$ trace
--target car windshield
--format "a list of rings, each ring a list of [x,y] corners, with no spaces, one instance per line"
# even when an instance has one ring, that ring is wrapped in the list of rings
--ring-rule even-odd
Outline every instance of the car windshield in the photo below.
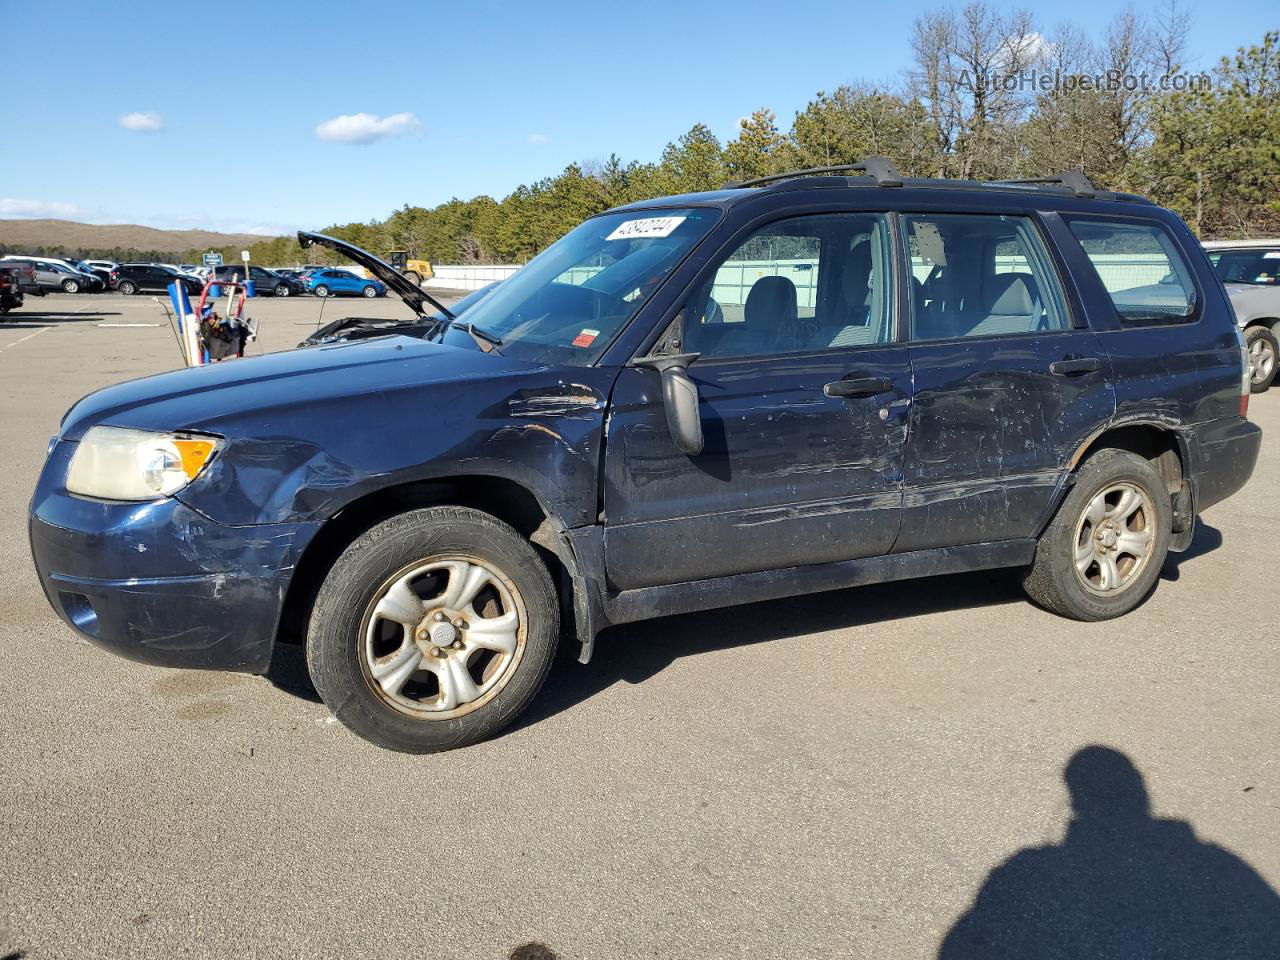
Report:
[[[718,209],[682,208],[609,214],[591,218],[556,242],[467,310],[464,324],[472,325],[488,340],[496,340],[500,354],[541,363],[581,366],[592,364],[678,263],[704,237],[720,215]],[[461,323],[446,328],[442,339],[448,344],[481,348]]]
[[[1219,277],[1225,282],[1273,286],[1280,283],[1280,249],[1248,249],[1246,250],[1230,250],[1210,254],[1210,258]]]

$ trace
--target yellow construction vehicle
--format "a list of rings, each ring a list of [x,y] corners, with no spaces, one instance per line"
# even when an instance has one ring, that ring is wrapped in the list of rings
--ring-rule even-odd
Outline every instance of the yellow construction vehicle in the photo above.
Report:
[[[432,278],[434,274],[432,267],[429,261],[417,259],[410,259],[406,250],[394,250],[387,253],[384,259],[400,273],[416,285],[420,285],[424,281]]]

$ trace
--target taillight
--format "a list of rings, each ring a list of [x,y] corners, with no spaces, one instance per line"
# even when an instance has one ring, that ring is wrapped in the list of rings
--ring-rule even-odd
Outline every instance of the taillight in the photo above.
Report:
[[[1251,391],[1251,375],[1249,355],[1247,343],[1243,334],[1239,327],[1235,327],[1240,354],[1242,368],[1239,404],[1239,416],[1247,417]]]

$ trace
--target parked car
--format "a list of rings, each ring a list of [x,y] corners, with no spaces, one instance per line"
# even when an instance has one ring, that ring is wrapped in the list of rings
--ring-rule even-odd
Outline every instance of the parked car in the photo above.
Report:
[[[249,275],[254,283],[256,296],[276,296],[283,297],[300,295],[305,292],[305,286],[300,282],[274,273],[266,268],[249,265]],[[245,275],[245,267],[241,264],[230,264],[216,268],[213,273],[217,279],[242,281]]]
[[[37,285],[45,292],[60,291],[67,293],[95,292],[103,289],[102,282],[98,277],[73,268],[60,259],[37,257],[21,257],[14,255],[4,256],[3,261],[22,260],[30,263],[35,271]]]
[[[307,285],[309,291],[319,297],[326,297],[346,294],[359,295],[369,298],[385,296],[387,291],[387,285],[378,279],[372,279],[358,276],[350,271],[339,268],[325,268],[311,272],[308,276]]]
[[[114,290],[122,294],[131,295],[142,293],[166,293],[170,283],[179,280],[189,296],[198,296],[203,288],[203,283],[196,278],[188,276],[169,266],[149,263],[125,263],[118,268]]]
[[[108,273],[115,270],[120,266],[119,262],[108,260],[87,260],[83,262],[91,268],[96,271],[104,270]]]
[[[521,713],[547,677],[563,626],[589,660],[597,632],[611,624],[865,583],[970,570],[1017,568],[1031,600],[1067,618],[1096,622],[1128,613],[1154,589],[1167,553],[1189,548],[1199,512],[1241,489],[1254,469],[1262,434],[1246,417],[1250,396],[1245,347],[1220,284],[1196,239],[1176,215],[1136,196],[1101,192],[1076,173],[1032,185],[907,179],[880,158],[859,165],[869,176],[774,176],[714,192],[655,199],[592,216],[457,318],[404,278],[386,282],[421,317],[431,305],[447,319],[430,338],[386,337],[280,353],[108,387],[78,402],[62,420],[33,497],[29,536],[43,589],[60,617],[98,645],[150,664],[265,672],[277,643],[303,642],[313,684],[341,722],[380,746],[419,753],[459,746],[492,734]],[[1156,251],[1183,296],[1145,301],[1112,266],[1114,256]],[[378,260],[339,240],[302,233],[302,245],[325,244],[377,272]]]
[[[110,288],[113,270],[103,267],[92,265],[85,261],[69,258],[58,258],[73,269],[97,278],[101,284],[94,286],[94,292],[102,292]]]
[[[11,260],[10,262],[0,262],[0,315],[4,315],[13,309],[23,306],[26,275],[33,272],[29,265]]]
[[[17,292],[25,297],[29,295],[44,296],[45,291],[39,284],[34,263],[30,260],[5,257],[0,260],[0,269],[8,270]]]
[[[1249,352],[1252,389],[1255,393],[1267,390],[1274,382],[1280,362],[1280,274],[1280,240],[1252,240],[1248,241],[1211,241],[1204,244],[1216,273],[1225,285],[1239,325],[1244,333]]]

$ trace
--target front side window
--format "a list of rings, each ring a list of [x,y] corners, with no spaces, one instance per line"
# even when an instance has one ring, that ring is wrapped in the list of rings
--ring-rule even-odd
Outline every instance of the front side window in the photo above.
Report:
[[[887,342],[892,339],[890,264],[887,223],[881,214],[847,213],[804,216],[778,221],[753,232],[727,256],[682,311],[682,349],[708,357],[761,357],[800,352],[818,352]]]
[[[1065,330],[1069,325],[1062,293],[1038,232],[1028,217],[995,215],[913,215],[902,218],[908,244],[912,311],[911,336],[916,341],[1042,333]]]
[[[502,355],[538,362],[582,366],[593,363],[657,288],[720,218],[720,210],[705,208],[676,208],[604,214],[587,220],[534,258],[467,311],[466,322],[495,344]],[[476,348],[476,340],[461,326],[449,325],[441,336],[447,344]]]
[[[1067,220],[1071,230],[1080,243],[1112,301],[1122,325],[1137,326],[1185,322],[1195,315],[1196,296],[1189,269],[1163,225],[1152,223],[1141,224],[1073,217]]]

